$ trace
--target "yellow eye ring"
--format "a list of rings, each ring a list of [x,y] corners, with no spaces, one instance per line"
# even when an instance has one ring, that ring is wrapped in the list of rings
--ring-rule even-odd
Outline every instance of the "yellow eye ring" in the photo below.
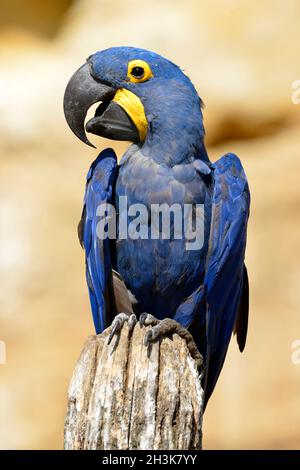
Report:
[[[148,63],[142,60],[133,60],[128,63],[128,66],[127,75],[131,82],[138,83],[144,82],[148,80],[152,77],[153,77],[153,74],[150,67]]]

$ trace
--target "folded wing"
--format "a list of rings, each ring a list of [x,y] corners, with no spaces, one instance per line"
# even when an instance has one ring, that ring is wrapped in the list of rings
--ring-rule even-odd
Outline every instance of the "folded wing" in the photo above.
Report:
[[[110,254],[110,242],[108,238],[104,239],[97,235],[97,225],[99,222],[99,209],[101,205],[113,204],[113,187],[117,171],[117,161],[115,153],[112,149],[105,149],[92,164],[88,173],[81,221],[79,222],[78,231],[80,241],[85,250],[86,258],[86,276],[94,323],[97,334],[101,332],[109,325],[116,314],[116,305],[113,286],[113,278]],[[100,212],[103,214],[103,208]]]
[[[232,332],[236,329],[239,346],[242,351],[246,340],[248,316],[248,282],[247,273],[244,263],[247,223],[249,213],[250,197],[247,180],[240,161],[235,154],[227,154],[214,164],[214,191],[212,201],[212,213],[210,239],[204,284],[206,296],[206,362],[205,387],[205,402],[209,399],[221,370],[227,351]]]

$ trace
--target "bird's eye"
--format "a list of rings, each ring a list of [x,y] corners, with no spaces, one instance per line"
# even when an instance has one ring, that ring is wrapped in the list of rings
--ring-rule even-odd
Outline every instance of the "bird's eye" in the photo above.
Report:
[[[128,78],[131,82],[138,83],[144,82],[148,80],[152,77],[153,77],[153,74],[150,67],[148,63],[142,60],[136,59],[137,60],[133,60],[128,63],[128,70],[127,74]]]
[[[139,78],[139,79],[143,77],[144,73],[144,71],[143,67],[138,66],[134,66],[136,67],[133,67],[131,71],[131,75],[135,77],[135,78]]]

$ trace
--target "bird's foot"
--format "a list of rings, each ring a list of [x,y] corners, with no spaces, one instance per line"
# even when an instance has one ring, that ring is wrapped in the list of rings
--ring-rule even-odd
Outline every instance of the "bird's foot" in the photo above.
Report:
[[[190,332],[176,321],[172,319],[168,318],[162,319],[164,320],[159,320],[152,315],[143,312],[140,316],[139,321],[140,325],[151,326],[151,327],[146,333],[144,338],[144,342],[145,346],[149,346],[149,345],[160,337],[169,335],[176,334],[183,338],[186,342],[188,349],[198,368],[202,365],[203,361],[202,355],[200,353]]]
[[[131,314],[121,313],[117,315],[116,316],[111,325],[111,331],[108,338],[108,343],[109,345],[113,338],[116,334],[119,334],[125,322],[128,322],[129,332],[131,332],[137,322],[137,319],[135,314]]]

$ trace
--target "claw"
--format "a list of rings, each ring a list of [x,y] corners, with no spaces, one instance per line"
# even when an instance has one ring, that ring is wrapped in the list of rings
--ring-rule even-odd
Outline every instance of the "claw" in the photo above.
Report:
[[[149,346],[150,342],[153,340],[153,333],[152,329],[149,329],[146,333],[144,337],[144,344],[145,346]]]
[[[116,321],[112,327],[112,329],[109,336],[108,341],[108,343],[109,345],[116,332],[120,330],[122,326],[122,324],[120,320]]]
[[[131,314],[128,320],[128,322],[129,332],[133,331],[134,328],[136,323],[137,323],[137,319],[135,314]]]
[[[129,315],[125,313],[119,313],[114,319],[111,326],[111,331],[108,338],[108,344],[110,344],[114,335],[120,331],[126,321],[128,322],[129,330],[130,331],[132,331],[137,321],[135,314]]]

